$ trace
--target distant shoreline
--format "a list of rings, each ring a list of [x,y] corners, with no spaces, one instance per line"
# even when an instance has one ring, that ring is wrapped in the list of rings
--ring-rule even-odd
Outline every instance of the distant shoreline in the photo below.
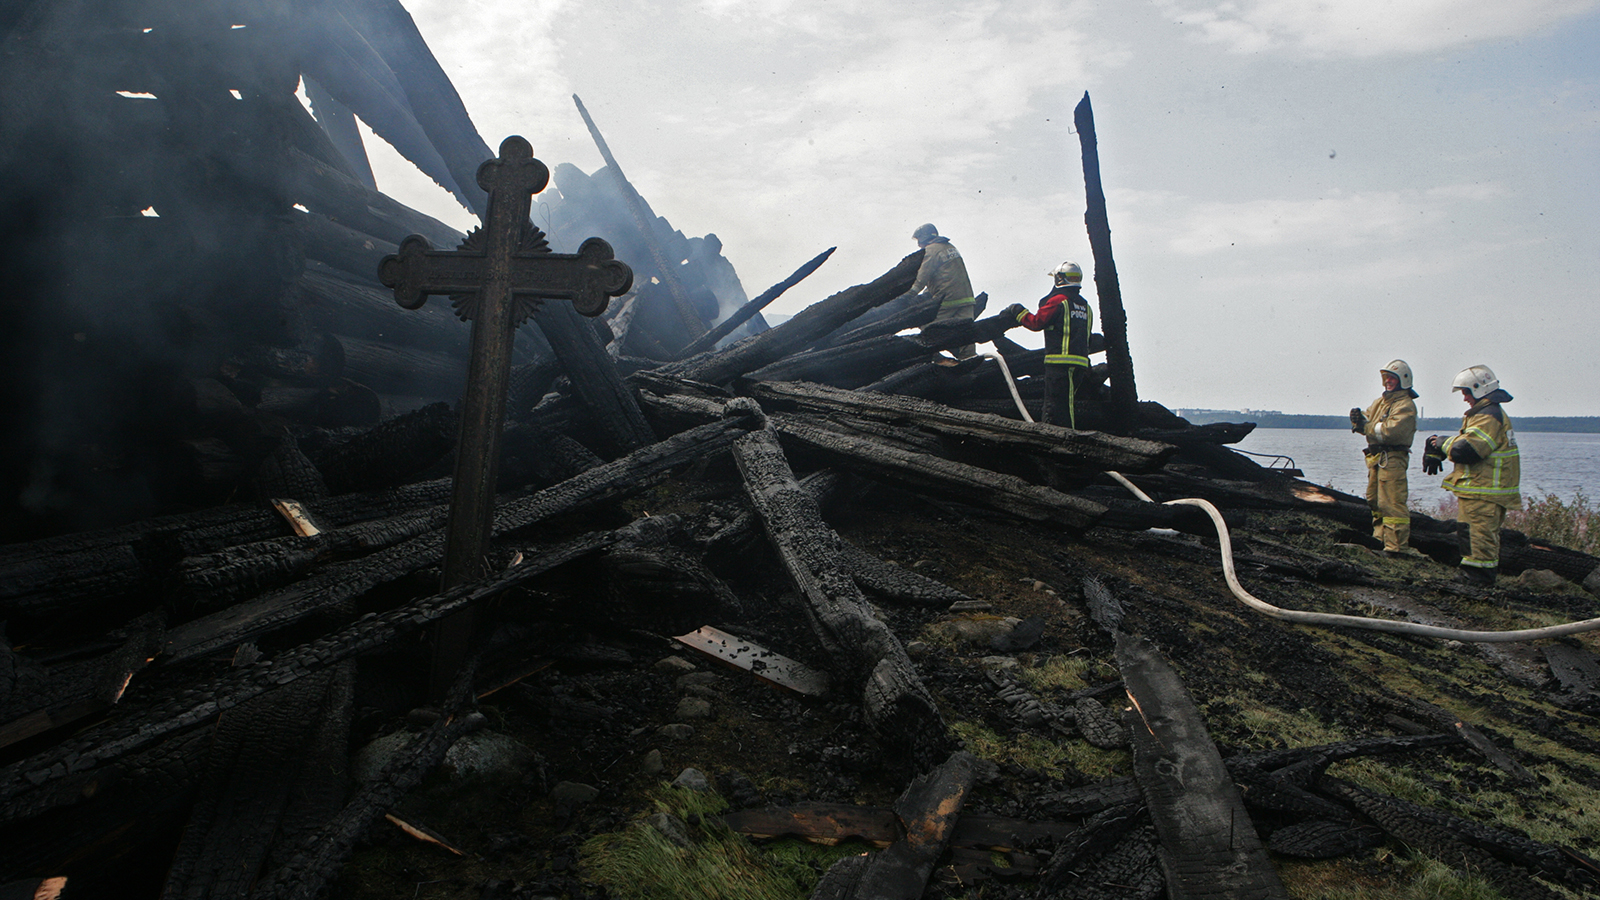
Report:
[[[1259,428],[1349,429],[1348,416],[1288,414],[1274,411],[1253,411],[1194,409],[1174,409],[1176,413],[1195,425],[1223,422],[1232,423],[1255,423]],[[1528,432],[1600,433],[1600,417],[1518,417],[1513,410],[1511,416],[1515,429]],[[1426,417],[1418,420],[1418,431],[1429,432],[1454,431],[1460,428],[1461,418],[1457,417]]]

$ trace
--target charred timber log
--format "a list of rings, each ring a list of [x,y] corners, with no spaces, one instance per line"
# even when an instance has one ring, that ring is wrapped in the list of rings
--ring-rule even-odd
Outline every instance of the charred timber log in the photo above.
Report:
[[[307,259],[317,261],[352,278],[369,279],[383,257],[397,252],[398,245],[337,223],[320,214],[311,213],[299,217],[296,221]]]
[[[407,414],[384,421],[369,430],[315,453],[313,460],[333,494],[346,494],[395,486],[438,462],[451,452],[459,428],[458,415],[447,403],[439,402]]]
[[[291,191],[296,194],[296,199],[313,212],[320,213],[334,222],[396,244],[411,234],[421,234],[436,246],[457,246],[465,236],[444,223],[416,211],[375,190],[370,189],[334,168],[292,147],[287,150],[291,164]]]
[[[690,358],[700,353],[714,349],[718,343],[797,283],[807,277],[824,263],[837,248],[830,247],[803,265],[788,277],[747,303],[709,331],[692,342],[681,351],[679,358]]]
[[[784,438],[840,467],[918,491],[955,500],[981,508],[994,509],[1023,519],[1081,531],[1095,524],[1105,515],[1107,507],[1026,482],[1016,477],[895,447],[886,443],[857,436],[839,428],[800,416],[773,416],[774,423]]]
[[[343,774],[348,756],[348,735],[354,695],[354,668],[349,662],[332,670],[299,680],[224,713],[219,720],[205,779],[167,875],[164,897],[245,897],[266,868],[269,854],[296,799],[324,794],[330,787],[324,774],[331,763],[335,774]],[[335,786],[332,796],[342,801],[343,785]]]
[[[921,250],[909,255],[893,268],[872,282],[851,287],[809,306],[784,323],[722,349],[713,351],[664,367],[664,373],[695,381],[722,384],[804,349],[845,322],[865,311],[901,295],[911,286],[922,257]]]
[[[881,393],[920,397],[926,399],[951,392],[956,386],[970,384],[973,375],[983,362],[979,357],[959,361],[955,366],[940,365],[928,360],[916,362],[856,389],[868,393]]]
[[[749,499],[764,523],[768,535],[803,598],[813,631],[826,649],[835,672],[862,692],[865,721],[888,743],[903,752],[917,769],[929,768],[949,751],[950,740],[942,719],[899,640],[871,611],[860,590],[838,564],[837,537],[822,521],[814,500],[797,482],[771,428],[750,433],[735,443],[734,453]]]
[[[619,456],[655,442],[656,438],[645,419],[631,388],[627,385],[593,329],[583,321],[571,304],[563,302],[541,303],[534,313],[534,319],[546,336],[565,370],[573,391],[588,410],[604,444],[596,449],[613,456]]]
[[[450,687],[443,704],[444,712],[381,770],[333,819],[302,841],[298,851],[253,888],[249,896],[254,900],[312,900],[322,894],[349,858],[357,841],[442,761],[452,745],[462,737],[484,727],[488,720],[472,707],[475,664],[468,664]]]
[[[153,854],[171,854],[171,842],[165,837],[182,824],[206,771],[206,756],[214,738],[214,728],[206,724],[100,767],[60,778],[31,798],[39,810],[73,806],[72,810],[51,816],[34,816],[0,825],[0,883],[26,872],[73,870],[80,873],[73,878],[85,897],[125,896],[127,871]],[[85,859],[94,859],[96,866],[84,866]]]
[[[146,614],[125,627],[121,644],[110,652],[81,662],[67,663],[48,669],[34,665],[0,642],[0,748],[111,709],[120,700],[131,679],[151,661],[162,643],[164,622],[159,614]]]
[[[1417,816],[1415,805],[1369,791],[1337,778],[1323,777],[1317,785],[1321,791],[1348,804],[1368,818],[1397,840],[1421,851],[1453,868],[1477,874],[1489,882],[1506,897],[1515,900],[1555,900],[1559,895],[1530,878],[1525,870],[1514,868],[1468,842],[1464,837],[1443,826],[1437,818]]]
[[[173,663],[223,649],[253,636],[294,623],[312,613],[440,561],[447,504],[308,538],[284,539],[273,546],[296,563],[329,547],[379,546],[388,548],[355,561],[329,566],[302,581],[252,601],[176,627],[169,632],[165,654]],[[721,421],[685,432],[524,498],[497,503],[493,530],[498,535],[565,513],[629,496],[662,480],[675,469],[723,451],[756,424],[747,401],[730,405],[729,416]],[[269,557],[264,568],[246,567],[228,578],[237,583],[278,571]]]
[[[1110,391],[1109,410],[1113,420],[1130,428],[1137,420],[1137,392],[1127,333],[1127,321],[1111,246],[1111,238],[1104,191],[1101,181],[1096,132],[1089,97],[1087,91],[1074,111],[1074,120],[1079,134],[1087,202],[1085,218],[1094,264],[1094,277],[1103,330],[1106,336]]]
[[[812,384],[758,383],[750,386],[751,393],[768,408],[800,410],[819,414],[856,416],[887,422],[911,424],[956,440],[976,442],[986,448],[1024,449],[1063,463],[1134,473],[1158,470],[1177,448],[1143,440],[972,413],[917,398],[834,389]]]
[[[398,85],[412,114],[435,153],[443,162],[449,175],[457,184],[462,202],[481,218],[486,212],[486,195],[474,178],[480,163],[494,155],[476,131],[458,93],[421,35],[410,15],[397,3],[370,3],[354,5],[343,13],[354,26],[363,41],[376,50]]]
[[[1116,656],[1132,705],[1125,717],[1133,741],[1134,771],[1161,843],[1160,858],[1170,897],[1177,899],[1214,897],[1287,899],[1287,893],[1252,824],[1242,800],[1183,682],[1146,639],[1117,635]]]
[[[818,890],[812,894],[813,900],[917,900],[927,891],[927,883],[936,862],[946,849],[967,796],[974,785],[977,760],[965,751],[959,751],[937,769],[913,780],[896,802],[894,810],[904,828],[904,837],[870,858],[864,867],[852,879],[848,890]]]
[[[817,343],[813,349],[820,350],[842,346],[873,338],[895,334],[906,329],[923,327],[934,321],[939,307],[939,300],[933,296],[909,295],[902,304],[901,298],[874,309],[858,317]]]
[[[1138,800],[1137,790],[1126,792],[1127,801],[1098,812],[1059,845],[1040,873],[1041,896],[1053,897],[1060,896],[1099,898],[1112,896],[1112,890],[1117,897],[1141,897],[1148,893],[1148,882],[1153,874],[1159,890],[1160,877],[1153,850],[1154,836],[1150,828],[1148,813]],[[1123,847],[1145,847],[1147,854],[1141,869],[1136,858],[1130,858]]]
[[[1001,315],[977,321],[948,320],[930,325],[919,335],[902,337],[893,334],[787,357],[749,373],[747,377],[756,381],[813,381],[840,387],[854,387],[869,383],[920,360],[926,360],[940,351],[989,341],[994,335],[1019,326],[1014,319]]]
[[[1459,839],[1506,862],[1523,867],[1542,877],[1576,890],[1592,894],[1600,891],[1600,873],[1591,862],[1564,848],[1549,845],[1393,797],[1389,797],[1334,779],[1323,779],[1326,787],[1352,804],[1359,796],[1361,805],[1394,809],[1421,823],[1443,829]]]
[[[596,531],[540,552],[525,553],[522,563],[486,578],[419,599],[381,614],[368,614],[330,634],[266,660],[242,667],[143,710],[130,710],[51,749],[0,768],[0,825],[28,818],[72,798],[52,789],[60,780],[75,777],[150,746],[168,736],[212,721],[217,715],[272,690],[361,654],[387,645],[403,635],[414,634],[432,622],[543,575],[551,569],[613,544],[617,536]]]
[[[466,358],[468,328],[441,304],[428,305],[409,313],[393,301],[393,294],[372,281],[370,273],[359,279],[310,261],[295,287],[292,301],[309,326],[369,341],[384,341],[421,350],[449,353]]]
[[[1256,428],[1255,423],[1210,423],[1186,428],[1168,428],[1164,429],[1148,428],[1134,430],[1134,436],[1142,439],[1184,447],[1196,443],[1219,444],[1235,444],[1247,437]]]
[[[9,547],[0,556],[0,615],[16,622],[42,617],[80,614],[87,609],[117,600],[121,613],[159,599],[157,592],[182,558],[218,552],[230,547],[287,537],[290,529],[279,512],[258,507],[228,506],[189,514],[160,517],[112,529],[72,534]],[[349,526],[449,501],[448,478],[396,488],[335,497],[309,506],[311,518],[324,528]]]
[[[316,121],[339,156],[346,164],[345,172],[365,186],[377,190],[376,181],[360,135],[355,114],[346,106],[335,98],[315,79],[303,77],[304,90]]]
[[[455,401],[460,397],[467,372],[467,362],[464,357],[451,353],[426,350],[380,341],[373,341],[347,336],[337,336],[345,358],[344,371],[346,377],[370,388],[377,393],[423,397],[438,400]]]
[[[838,542],[839,563],[863,590],[886,599],[922,606],[948,607],[951,603],[973,599],[960,591],[897,565],[883,561],[840,536]],[[706,552],[721,559],[734,559],[749,551],[758,537],[759,521],[753,513],[745,513],[718,531],[707,543]],[[824,514],[845,477],[830,470],[819,470],[799,479],[799,485],[810,495],[820,511]]]

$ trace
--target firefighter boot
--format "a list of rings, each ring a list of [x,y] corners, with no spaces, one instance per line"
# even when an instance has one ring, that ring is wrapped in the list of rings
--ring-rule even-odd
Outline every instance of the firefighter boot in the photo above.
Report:
[[[1489,588],[1495,586],[1498,567],[1462,566],[1455,580],[1456,582],[1479,587]]]

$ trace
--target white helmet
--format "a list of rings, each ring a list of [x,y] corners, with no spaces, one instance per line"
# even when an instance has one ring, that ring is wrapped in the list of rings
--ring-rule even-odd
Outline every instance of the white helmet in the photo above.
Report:
[[[1484,365],[1475,365],[1461,371],[1455,378],[1451,390],[1461,390],[1466,392],[1476,399],[1481,399],[1501,387],[1497,378],[1490,368]]]
[[[931,223],[924,223],[916,228],[912,235],[914,239],[920,246],[928,243],[934,238],[938,236],[938,232],[935,226]]]
[[[1380,373],[1391,373],[1399,380],[1399,389],[1406,390],[1412,388],[1413,380],[1413,374],[1410,367],[1404,360],[1397,359],[1392,361],[1386,366],[1380,369]]]
[[[1082,269],[1079,265],[1068,260],[1049,273],[1054,277],[1056,286],[1081,286],[1083,277]]]

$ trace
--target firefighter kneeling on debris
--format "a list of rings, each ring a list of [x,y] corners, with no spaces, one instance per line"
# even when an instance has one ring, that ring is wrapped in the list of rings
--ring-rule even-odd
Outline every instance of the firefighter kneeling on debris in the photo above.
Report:
[[[1086,388],[1090,369],[1089,346],[1093,322],[1092,310],[1081,294],[1083,274],[1078,264],[1068,261],[1052,271],[1053,288],[1040,302],[1037,312],[1029,313],[1022,304],[1012,304],[1005,313],[1031,331],[1043,331],[1045,338],[1045,423],[1079,429],[1078,398]]]
[[[1461,561],[1460,581],[1492,587],[1499,567],[1500,535],[1506,511],[1521,506],[1519,453],[1511,421],[1501,405],[1512,400],[1488,366],[1475,365],[1457,374],[1451,390],[1461,391],[1468,406],[1459,433],[1446,439],[1434,434],[1425,441],[1424,472],[1437,475],[1447,458],[1455,464],[1452,473],[1443,480],[1442,487],[1456,495],[1459,506],[1458,521],[1467,525],[1469,548]]]
[[[1417,413],[1412,371],[1405,361],[1396,359],[1379,370],[1384,393],[1364,412],[1357,407],[1349,410],[1352,432],[1365,435],[1367,443],[1364,453],[1369,477],[1366,498],[1372,513],[1373,536],[1383,542],[1384,552],[1390,556],[1408,556],[1410,525],[1407,470],[1416,428]]]

